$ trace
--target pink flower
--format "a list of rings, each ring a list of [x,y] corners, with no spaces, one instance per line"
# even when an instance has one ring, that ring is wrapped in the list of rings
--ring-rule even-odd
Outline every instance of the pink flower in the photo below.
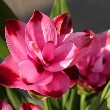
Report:
[[[85,31],[89,33],[94,37],[91,44],[90,48],[88,52],[89,53],[85,55],[81,61],[77,63],[77,66],[79,70],[81,75],[80,80],[80,82],[86,86],[89,86],[93,88],[93,90],[99,90],[103,88],[108,81],[109,79],[110,81],[110,30],[108,30],[104,32],[97,34],[96,34],[89,30]]]
[[[42,110],[42,108],[37,105],[31,104],[32,103],[23,102],[19,110]],[[0,101],[0,110],[13,110],[13,108],[11,107],[12,106],[3,101]]]
[[[42,110],[40,107],[30,103],[24,102],[23,102],[19,110]]]
[[[0,101],[0,110],[13,110],[13,108],[11,107],[12,106],[3,101]]]
[[[67,91],[67,90],[70,86],[70,79],[66,73],[63,70],[73,66],[74,65],[80,60],[87,51],[89,47],[92,40],[92,38],[90,38],[90,35],[84,32],[80,32],[72,33],[72,26],[71,22],[70,15],[66,14],[63,14],[58,16],[52,20],[49,17],[42,13],[38,11],[34,11],[34,12],[31,18],[27,24],[17,20],[7,20],[5,29],[6,39],[7,45],[10,51],[10,55],[4,60],[0,66],[0,83],[5,86],[12,88],[18,88],[26,90],[32,90],[37,92],[45,96],[59,97],[60,96]]]

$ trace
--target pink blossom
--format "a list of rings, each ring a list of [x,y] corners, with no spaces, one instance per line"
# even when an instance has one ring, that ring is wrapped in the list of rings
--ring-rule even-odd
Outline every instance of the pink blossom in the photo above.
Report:
[[[30,104],[32,103],[23,102],[19,110],[42,110],[38,105]]]
[[[10,55],[4,60],[0,66],[0,83],[5,86],[12,88],[19,88],[25,90],[32,90],[37,92],[45,96],[59,97],[60,96],[65,93],[70,86],[70,77],[62,70],[64,70],[71,67],[77,63],[83,56],[87,51],[89,47],[92,40],[92,39],[88,33],[84,32],[80,32],[72,33],[72,25],[70,15],[66,14],[64,14],[60,15],[53,19],[50,19],[49,17],[42,13],[38,11],[34,11],[34,12],[31,18],[27,24],[17,20],[7,20],[5,28],[6,39],[7,45],[10,51]],[[74,83],[77,81],[73,79]]]
[[[77,66],[79,70],[81,75],[80,80],[80,82],[86,86],[89,86],[93,88],[93,90],[99,90],[103,88],[108,81],[109,79],[110,81],[110,30],[108,30],[104,32],[97,34],[96,34],[89,30],[85,31],[89,33],[94,37],[91,44],[90,48],[88,52],[89,53],[85,55],[77,64]]]
[[[13,110],[13,108],[11,107],[12,106],[7,103],[3,101],[0,101],[0,110]]]

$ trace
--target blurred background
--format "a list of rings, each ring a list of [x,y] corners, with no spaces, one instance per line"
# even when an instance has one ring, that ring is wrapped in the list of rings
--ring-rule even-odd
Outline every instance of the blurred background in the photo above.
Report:
[[[83,31],[85,29],[91,29],[95,32],[97,33],[103,31],[104,31],[110,28],[110,0],[66,0],[68,1],[68,5],[70,10],[73,21],[74,32],[75,31]],[[28,21],[32,14],[34,9],[41,11],[46,14],[49,15],[50,15],[51,10],[54,2],[54,0],[3,0],[9,7],[14,13],[18,18],[20,20],[24,22],[28,22]],[[4,13],[5,14],[4,10],[1,7],[3,6],[0,6],[0,13]],[[3,19],[1,15],[0,16],[0,20],[1,24]],[[5,28],[0,26],[0,28],[4,30],[4,29]]]
[[[110,0],[67,0],[68,2],[68,3],[72,17],[74,26],[74,30],[77,31],[81,31],[85,29],[85,28],[89,28],[96,32],[100,32],[105,30],[109,28],[110,28]],[[10,7],[20,20],[27,22],[31,16],[33,12],[35,9],[43,12],[48,15],[50,14],[53,4],[54,0],[4,0],[5,3]],[[2,13],[1,11],[0,13]]]

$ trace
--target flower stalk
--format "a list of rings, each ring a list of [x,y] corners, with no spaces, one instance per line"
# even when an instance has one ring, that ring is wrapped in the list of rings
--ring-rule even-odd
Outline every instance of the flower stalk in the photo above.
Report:
[[[80,110],[85,110],[86,102],[85,104],[86,95],[82,94],[80,98]]]

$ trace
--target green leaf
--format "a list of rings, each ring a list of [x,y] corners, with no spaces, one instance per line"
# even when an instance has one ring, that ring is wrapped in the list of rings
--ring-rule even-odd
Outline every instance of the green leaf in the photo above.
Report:
[[[63,110],[79,110],[79,104],[80,98],[78,97],[80,97],[77,93],[77,86],[74,86],[74,87],[68,90],[66,94],[64,94],[62,99],[63,103]]]
[[[87,106],[85,110],[96,110],[98,106],[100,103],[100,97],[102,96],[98,95],[96,99],[91,103]]]
[[[55,0],[52,11],[51,12],[50,17],[53,18],[58,15],[61,14],[70,12],[69,11],[69,9],[67,5],[67,0]]]
[[[110,110],[110,82],[108,82],[108,83],[104,89],[101,94],[99,94],[95,100],[90,104],[87,106],[86,110]]]
[[[9,51],[5,42],[1,37],[0,35],[0,58],[4,59],[8,54],[9,56]]]
[[[47,98],[47,97],[40,94],[34,91],[30,90],[29,89],[28,93],[31,97],[39,100],[43,100]]]
[[[5,87],[4,87],[0,85],[0,100],[6,100],[7,99],[6,94]]]
[[[50,103],[49,98],[47,98],[43,100],[44,104],[44,106],[45,110],[52,110],[52,107]]]
[[[110,80],[104,89],[101,96],[101,101],[106,98],[110,95]]]
[[[62,97],[63,109],[65,110],[66,109],[66,105],[68,101],[70,96],[71,90],[69,89]]]
[[[82,94],[80,100],[80,110],[85,110],[86,104],[86,95],[84,94]]]
[[[14,89],[6,88],[6,91],[8,98],[15,109],[18,110],[21,105],[23,101],[26,101],[26,99],[24,95],[22,94],[20,90],[16,89]]]
[[[12,19],[17,19],[17,18],[13,12],[11,10],[4,2],[3,0],[0,0],[0,33],[2,36],[3,38],[4,36],[4,28],[6,20],[7,19],[11,19],[14,18]]]
[[[62,110],[62,105],[61,98],[56,99],[51,97],[46,98],[44,101],[43,99],[45,110]]]
[[[49,98],[52,109],[53,110],[62,110],[62,102],[61,98],[56,99],[51,97]]]

